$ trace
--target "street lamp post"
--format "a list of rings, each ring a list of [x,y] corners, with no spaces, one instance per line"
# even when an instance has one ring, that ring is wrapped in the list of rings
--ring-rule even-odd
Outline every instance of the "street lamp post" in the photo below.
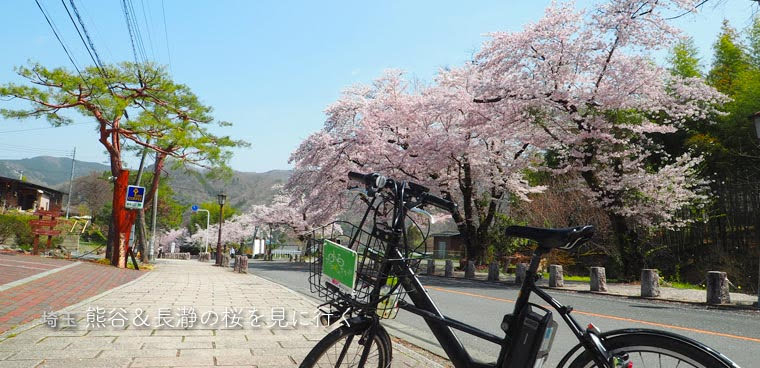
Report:
[[[205,245],[204,252],[208,252],[208,232],[210,225],[210,214],[209,210],[199,208],[194,211],[196,212],[206,212],[207,216],[207,225],[205,229],[206,229],[204,233],[204,241]]]
[[[751,116],[752,120],[753,120],[756,131],[756,135],[759,140],[760,140],[760,112],[757,112]],[[758,258],[759,265],[758,266],[758,289],[757,291],[758,295],[757,306],[756,304],[757,309],[760,309],[760,255]],[[760,231],[760,230],[756,229],[756,232]]]
[[[217,195],[218,202],[220,206],[220,216],[219,225],[218,238],[216,259],[216,263],[218,266],[222,266],[222,246],[221,241],[223,220],[223,208],[226,200],[226,196],[223,192]]]

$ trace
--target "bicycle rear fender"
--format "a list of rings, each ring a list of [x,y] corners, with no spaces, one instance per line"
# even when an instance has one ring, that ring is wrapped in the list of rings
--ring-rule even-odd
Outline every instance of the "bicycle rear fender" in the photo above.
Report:
[[[649,329],[620,329],[618,330],[613,330],[602,333],[601,336],[603,343],[605,339],[627,334],[648,334],[666,336],[675,339],[703,350],[716,358],[729,365],[736,368],[741,368],[723,354],[708,346],[702,343],[687,337],[666,331]],[[562,359],[556,367],[560,368],[564,367],[571,357],[584,347],[580,342],[570,350]]]

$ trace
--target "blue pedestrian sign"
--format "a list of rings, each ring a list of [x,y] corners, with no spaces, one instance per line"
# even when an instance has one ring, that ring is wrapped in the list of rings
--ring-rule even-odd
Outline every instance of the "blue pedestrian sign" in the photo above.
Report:
[[[199,208],[199,206],[197,205],[193,205],[191,208],[191,209],[193,212],[197,212]]]
[[[125,209],[143,209],[145,189],[144,187],[129,185],[127,188],[127,192],[125,204]]]

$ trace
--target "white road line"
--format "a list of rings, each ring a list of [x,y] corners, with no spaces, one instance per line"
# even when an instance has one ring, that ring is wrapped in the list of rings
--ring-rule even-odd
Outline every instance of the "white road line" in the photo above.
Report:
[[[75,262],[68,265],[50,270],[22,279],[11,282],[6,284],[0,285],[0,292],[9,289],[38,279],[49,275],[81,264],[81,262]]]
[[[11,267],[28,269],[45,270],[52,270],[49,268],[44,268],[27,266],[19,265],[6,264],[0,263],[0,267]]]
[[[57,267],[59,266],[54,264],[48,263],[38,262],[24,261],[9,259],[5,257],[0,257],[0,261],[4,262],[23,263],[29,264],[42,265],[52,267]]]

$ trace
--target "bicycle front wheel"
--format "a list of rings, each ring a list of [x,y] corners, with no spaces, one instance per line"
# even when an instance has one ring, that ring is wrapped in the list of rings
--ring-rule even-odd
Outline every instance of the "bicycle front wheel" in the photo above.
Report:
[[[633,367],[666,368],[739,368],[727,358],[697,342],[684,337],[658,331],[630,331],[606,338],[604,345],[613,356],[622,357],[627,353],[627,362],[631,362]],[[579,356],[571,363],[570,368],[588,368],[597,367],[588,351]],[[620,366],[627,367],[623,363],[622,359]]]
[[[390,338],[383,326],[378,325],[369,345],[365,343],[370,331],[370,323],[353,323],[349,326],[344,325],[334,330],[327,335],[310,351],[301,364],[299,368],[328,367],[385,368],[390,366],[392,358],[392,348]],[[369,349],[365,364],[361,364],[361,356],[365,349]]]

